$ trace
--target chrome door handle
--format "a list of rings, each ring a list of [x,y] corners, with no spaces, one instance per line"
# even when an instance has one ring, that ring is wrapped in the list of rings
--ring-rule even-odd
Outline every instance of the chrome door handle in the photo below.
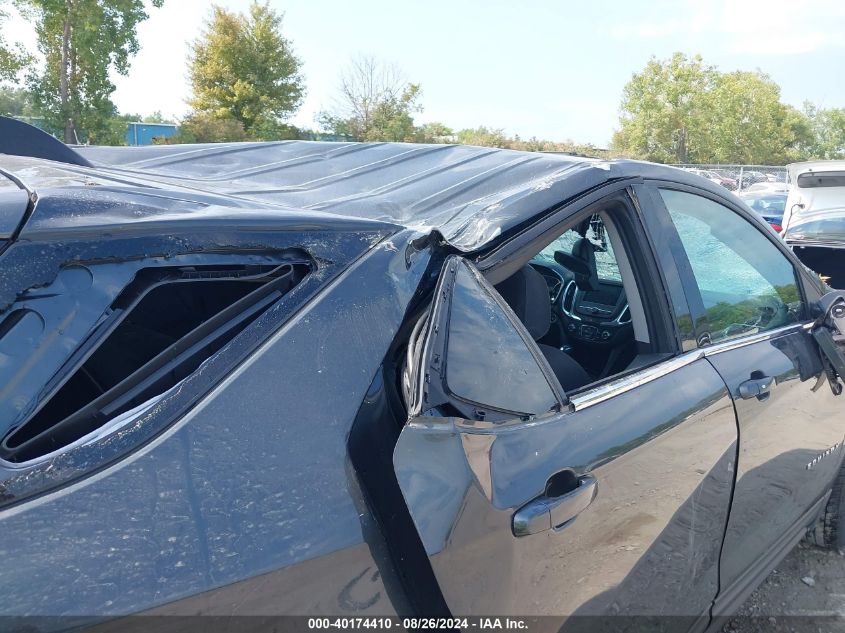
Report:
[[[744,399],[756,398],[759,400],[765,400],[769,397],[771,389],[776,384],[775,377],[766,377],[750,379],[744,382],[739,385],[739,395]]]
[[[514,513],[512,521],[512,530],[515,537],[523,536],[561,527],[566,523],[570,521],[591,504],[597,493],[598,485],[596,478],[591,475],[578,476],[576,488],[559,496],[549,496],[545,493],[529,502]]]

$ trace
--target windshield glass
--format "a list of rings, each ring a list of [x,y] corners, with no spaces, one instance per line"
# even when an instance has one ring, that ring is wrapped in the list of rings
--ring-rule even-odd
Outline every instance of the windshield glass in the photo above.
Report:
[[[611,244],[600,216],[594,215],[591,220],[585,236],[594,245],[597,269],[599,279],[603,281],[610,281],[621,282],[622,280],[618,265]],[[572,254],[574,244],[582,237],[576,228],[569,230],[552,242],[539,253],[537,257],[547,261],[555,261],[554,257],[555,251],[563,251],[568,254]]]

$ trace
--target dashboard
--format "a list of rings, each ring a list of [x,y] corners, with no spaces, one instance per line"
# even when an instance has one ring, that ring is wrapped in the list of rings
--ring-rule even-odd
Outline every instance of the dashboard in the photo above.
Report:
[[[630,340],[634,337],[630,311],[622,283],[617,281],[601,280],[597,289],[585,291],[577,287],[572,273],[555,262],[533,260],[529,263],[543,276],[549,289],[549,295],[553,313],[553,325],[556,321],[569,341],[592,346],[611,347]]]

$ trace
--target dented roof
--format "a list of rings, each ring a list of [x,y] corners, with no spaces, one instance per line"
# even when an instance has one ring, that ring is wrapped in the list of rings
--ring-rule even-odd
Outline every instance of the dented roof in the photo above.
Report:
[[[44,189],[100,189],[106,197],[138,200],[134,215],[122,213],[118,204],[115,211],[97,219],[77,210],[72,219],[76,227],[107,220],[113,224],[146,222],[155,214],[158,221],[171,217],[173,206],[185,207],[181,216],[200,222],[206,215],[217,223],[228,218],[243,220],[252,214],[324,226],[354,222],[438,233],[453,246],[466,252],[488,244],[499,235],[556,206],[614,179],[669,176],[680,182],[694,178],[681,170],[635,161],[607,161],[548,153],[534,153],[463,145],[284,141],[268,142],[130,147],[75,147],[81,165],[21,156],[0,157],[0,166],[16,174],[40,195]],[[44,230],[68,225],[68,217],[53,217],[37,208],[26,228]],[[155,209],[148,214],[137,210],[144,205]]]

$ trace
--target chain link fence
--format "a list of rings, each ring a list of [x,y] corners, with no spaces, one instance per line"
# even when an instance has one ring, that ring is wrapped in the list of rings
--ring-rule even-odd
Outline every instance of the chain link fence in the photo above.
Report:
[[[753,186],[757,189],[772,187],[777,189],[777,185],[787,186],[787,171],[785,166],[759,165],[712,164],[676,164],[672,166],[687,170],[718,183],[728,189],[737,193],[747,190]],[[771,183],[766,185],[760,183]]]

